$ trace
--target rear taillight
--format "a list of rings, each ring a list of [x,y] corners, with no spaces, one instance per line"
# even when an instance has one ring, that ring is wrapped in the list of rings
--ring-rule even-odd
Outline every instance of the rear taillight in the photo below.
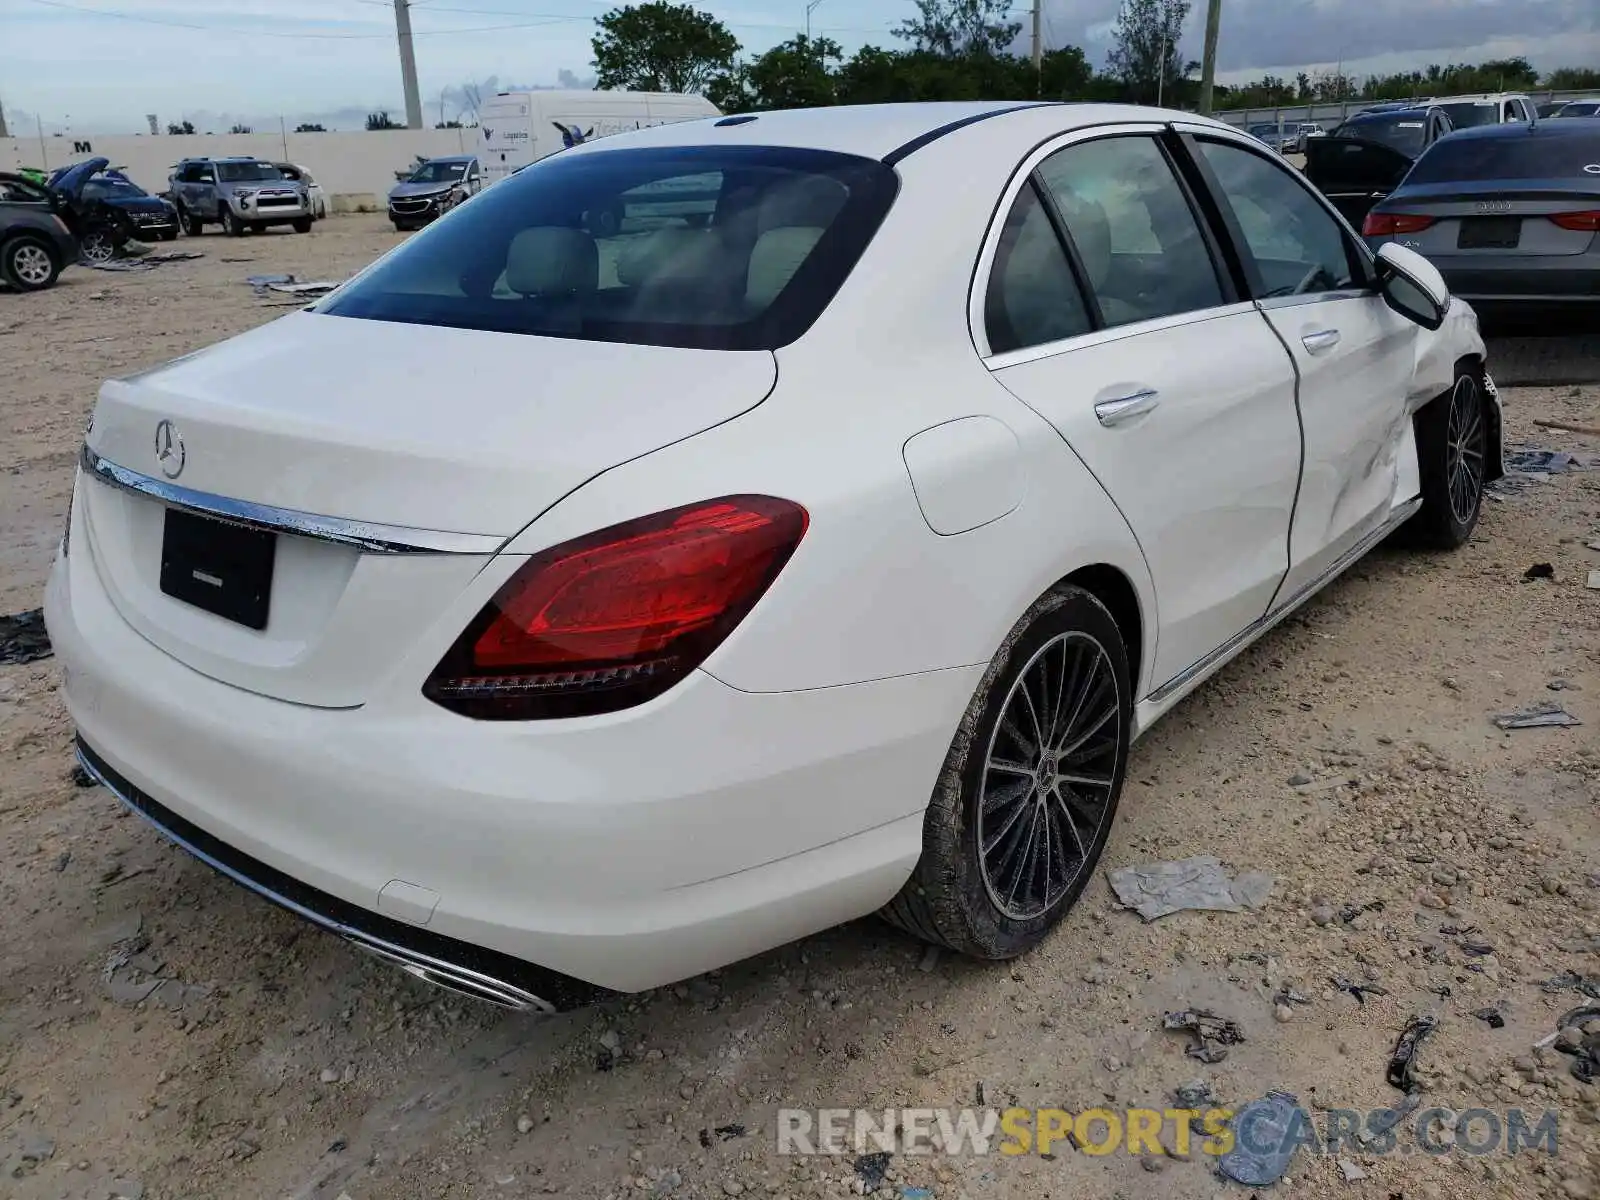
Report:
[[[1563,229],[1581,232],[1600,232],[1600,210],[1585,211],[1550,214],[1548,219]]]
[[[633,706],[661,694],[693,670],[727,637],[769,587],[798,545],[809,523],[806,511],[796,503],[771,497],[743,495],[710,500],[614,526],[534,555],[504,584],[440,662],[424,686],[424,695],[448,709],[477,719],[508,720],[594,715]]]
[[[1362,232],[1364,236],[1394,236],[1419,232],[1428,228],[1435,223],[1435,217],[1418,214],[1399,213],[1369,212],[1365,219]]]

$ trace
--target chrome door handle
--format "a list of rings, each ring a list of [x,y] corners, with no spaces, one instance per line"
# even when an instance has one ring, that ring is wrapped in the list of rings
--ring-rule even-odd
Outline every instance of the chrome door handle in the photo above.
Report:
[[[1098,402],[1093,406],[1097,418],[1104,427],[1113,427],[1154,410],[1160,404],[1159,393],[1151,389],[1146,389],[1124,397]]]
[[[1339,331],[1335,329],[1330,329],[1308,333],[1302,337],[1302,343],[1309,353],[1317,354],[1331,349],[1339,343],[1341,336]]]

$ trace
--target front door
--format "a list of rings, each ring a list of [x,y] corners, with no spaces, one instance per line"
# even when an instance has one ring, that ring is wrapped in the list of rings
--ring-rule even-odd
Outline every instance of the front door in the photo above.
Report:
[[[999,381],[1052,424],[1125,514],[1147,561],[1157,593],[1155,683],[1160,686],[1211,654],[1262,616],[1286,571],[1288,536],[1301,461],[1292,361],[1259,310],[1233,293],[1162,145],[1152,132],[1077,140],[1043,159],[1016,200],[996,251],[987,304],[991,365]]]
[[[1371,282],[1366,262],[1343,227],[1291,169],[1239,142],[1197,138],[1194,146],[1215,184],[1259,306],[1293,357],[1299,376],[1298,403],[1305,441],[1305,464],[1290,543],[1290,568],[1280,597],[1287,601],[1386,523],[1398,497],[1403,462],[1415,453],[1406,399],[1415,364],[1417,325],[1389,309]]]

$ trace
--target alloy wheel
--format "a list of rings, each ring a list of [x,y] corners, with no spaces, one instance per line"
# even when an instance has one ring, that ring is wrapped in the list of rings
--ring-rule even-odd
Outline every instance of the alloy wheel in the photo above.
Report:
[[[81,248],[83,255],[88,261],[96,263],[107,262],[115,256],[115,243],[110,231],[102,227],[89,230],[82,239]]]
[[[48,282],[52,273],[52,265],[48,252],[38,245],[24,244],[13,250],[11,258],[11,269],[24,284],[31,286],[40,286]]]
[[[1451,396],[1446,445],[1448,491],[1452,514],[1457,522],[1463,525],[1470,523],[1479,505],[1484,473],[1486,431],[1482,405],[1477,383],[1471,376],[1463,375],[1457,382]]]
[[[1108,651],[1097,639],[1081,631],[1058,635],[1038,650],[1019,673],[1008,694],[991,738],[980,787],[977,835],[980,872],[992,903],[1009,918],[1027,920],[1049,912],[1065,896],[1089,864],[1110,808],[1122,748],[1120,736],[1120,679]]]

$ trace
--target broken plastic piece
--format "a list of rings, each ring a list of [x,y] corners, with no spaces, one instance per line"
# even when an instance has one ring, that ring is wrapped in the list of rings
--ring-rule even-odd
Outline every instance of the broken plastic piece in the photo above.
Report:
[[[1398,1040],[1386,1072],[1387,1082],[1409,1094],[1419,1091],[1419,1086],[1414,1076],[1415,1059],[1422,1040],[1437,1027],[1437,1019],[1430,1016],[1413,1017]]]
[[[53,652],[40,608],[6,616],[0,616],[0,664],[23,664],[52,656]]]
[[[1299,1144],[1298,1138],[1291,1136],[1297,1123],[1306,1123],[1307,1116],[1299,1107],[1297,1095],[1272,1090],[1264,1097],[1246,1104],[1231,1122],[1235,1146],[1219,1159],[1218,1168],[1225,1177],[1248,1187],[1266,1187],[1274,1184],[1283,1177]]]
[[[1388,996],[1387,990],[1375,984],[1359,984],[1345,977],[1340,976],[1331,978],[1330,982],[1340,991],[1353,995],[1359,1004],[1364,1004],[1366,995]]]
[[[1492,722],[1501,730],[1516,730],[1534,728],[1580,726],[1582,722],[1567,712],[1559,705],[1552,702],[1541,702],[1524,709],[1494,717]]]
[[[1170,1031],[1188,1031],[1195,1042],[1185,1051],[1189,1056],[1209,1065],[1220,1062],[1227,1057],[1226,1047],[1241,1043],[1245,1040],[1242,1030],[1236,1022],[1206,1009],[1196,1008],[1164,1014],[1163,1028]]]
[[[1183,910],[1237,912],[1262,907],[1274,886],[1272,877],[1262,872],[1246,872],[1233,879],[1227,875],[1218,859],[1212,856],[1197,856],[1185,860],[1147,864],[1108,871],[1108,881],[1119,902],[1125,907],[1136,910],[1146,922]]]
[[[1553,579],[1555,574],[1553,564],[1548,562],[1540,562],[1532,565],[1524,572],[1524,579],[1528,581],[1543,579]]]
[[[1493,1029],[1503,1028],[1506,1022],[1502,1014],[1495,1007],[1486,1007],[1473,1011],[1471,1015],[1486,1022]]]

